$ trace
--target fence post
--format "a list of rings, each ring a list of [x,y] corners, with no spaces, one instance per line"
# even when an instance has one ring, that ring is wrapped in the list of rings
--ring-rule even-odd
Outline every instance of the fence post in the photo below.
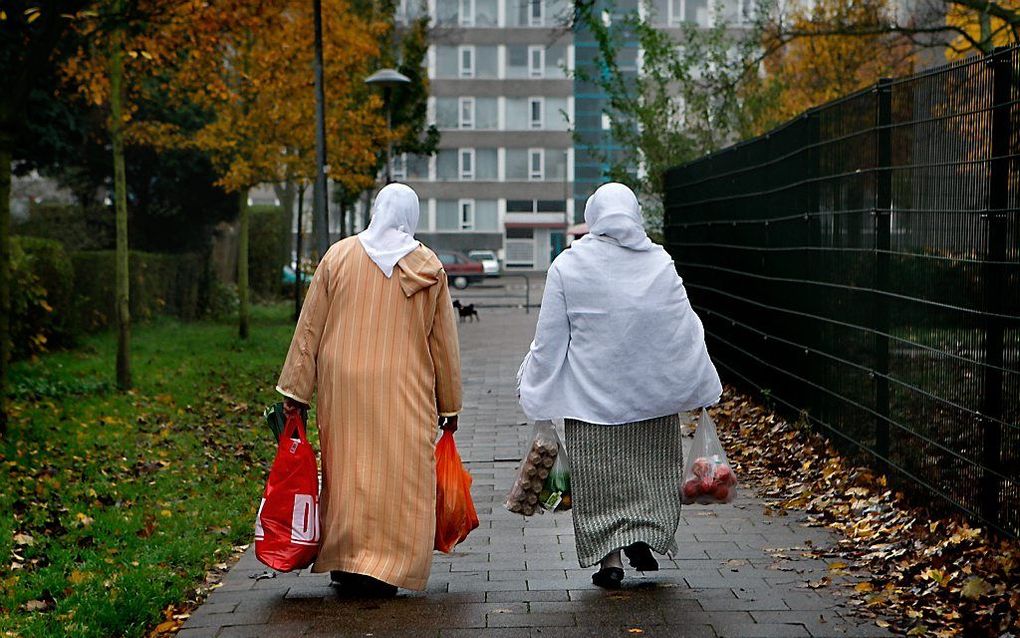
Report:
[[[1005,46],[992,52],[985,61],[991,67],[992,83],[992,109],[990,163],[988,175],[987,236],[984,269],[985,342],[982,413],[983,436],[981,516],[996,525],[999,517],[999,479],[997,475],[1001,470],[1001,456],[1003,404],[1003,347],[1004,327],[1002,318],[1003,308],[1004,265],[1007,249],[1006,210],[1008,206],[1011,131],[1010,102],[1014,54]]]
[[[892,202],[891,139],[892,109],[892,79],[879,79],[875,87],[876,99],[876,148],[875,195],[873,212],[875,257],[874,290],[881,292],[889,290],[890,227]],[[887,470],[885,459],[889,458],[890,449],[889,430],[889,341],[890,321],[889,298],[882,294],[875,294],[873,323],[874,333],[875,414],[875,451],[880,458],[880,466]]]

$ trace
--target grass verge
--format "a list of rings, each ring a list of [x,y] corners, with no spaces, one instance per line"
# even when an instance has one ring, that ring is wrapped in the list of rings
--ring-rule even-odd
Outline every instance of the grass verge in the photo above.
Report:
[[[288,304],[254,308],[251,339],[240,341],[235,324],[210,322],[184,323],[165,318],[136,328],[132,345],[136,389],[126,394],[114,390],[115,335],[106,333],[89,339],[78,350],[47,355],[36,361],[18,363],[12,371],[13,416],[9,438],[0,441],[0,554],[0,635],[33,637],[72,636],[84,637],[140,636],[162,619],[164,610],[187,597],[212,566],[230,557],[233,546],[250,542],[256,505],[275,448],[261,416],[263,407],[278,398],[272,389],[293,331]]]

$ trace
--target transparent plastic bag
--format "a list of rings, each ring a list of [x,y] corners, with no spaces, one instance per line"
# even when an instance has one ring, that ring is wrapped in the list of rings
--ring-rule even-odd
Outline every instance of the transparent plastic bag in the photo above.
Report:
[[[706,410],[702,409],[689,455],[685,462],[682,487],[682,503],[686,505],[695,504],[712,504],[731,503],[735,498],[737,490],[736,477],[728,461],[718,437],[714,423]]]
[[[547,511],[562,511],[569,510],[572,506],[571,481],[570,466],[565,447],[559,439],[559,450],[542,491],[539,496],[539,501]]]
[[[549,482],[563,447],[551,421],[539,421],[534,424],[532,440],[522,460],[514,484],[511,488],[504,505],[509,511],[529,516],[540,513],[545,509],[566,509],[570,504],[569,497],[564,507],[562,489],[553,498],[553,490],[547,488],[554,486]],[[569,491],[569,466],[564,452],[557,474],[557,487],[563,487],[564,481]],[[548,503],[542,502],[542,495],[549,499]]]

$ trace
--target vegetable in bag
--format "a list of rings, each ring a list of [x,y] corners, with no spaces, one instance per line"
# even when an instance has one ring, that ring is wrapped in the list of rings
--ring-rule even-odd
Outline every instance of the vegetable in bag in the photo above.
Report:
[[[546,509],[553,511],[569,509],[571,504],[569,486],[569,465],[561,442],[551,421],[539,421],[535,423],[531,444],[521,463],[517,476],[504,505],[509,511],[529,516]],[[557,461],[562,456],[561,464],[556,468]]]
[[[713,504],[730,503],[735,499],[737,483],[735,475],[728,461],[717,434],[714,422],[704,408],[702,410],[689,455],[685,463],[682,487],[682,503],[686,505],[695,504]]]

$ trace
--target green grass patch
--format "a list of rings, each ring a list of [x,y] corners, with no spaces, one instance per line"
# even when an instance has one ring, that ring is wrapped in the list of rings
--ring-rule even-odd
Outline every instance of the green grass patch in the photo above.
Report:
[[[139,636],[162,619],[163,609],[182,600],[202,581],[209,567],[230,557],[233,546],[251,542],[255,510],[275,447],[261,415],[264,406],[278,399],[273,387],[293,330],[289,304],[255,307],[250,340],[240,341],[234,323],[157,321],[135,328],[132,346],[136,389],[126,394],[114,390],[115,335],[109,333],[87,338],[81,348],[17,364],[12,371],[13,415],[10,434],[0,445],[0,636],[75,636],[86,637]]]

